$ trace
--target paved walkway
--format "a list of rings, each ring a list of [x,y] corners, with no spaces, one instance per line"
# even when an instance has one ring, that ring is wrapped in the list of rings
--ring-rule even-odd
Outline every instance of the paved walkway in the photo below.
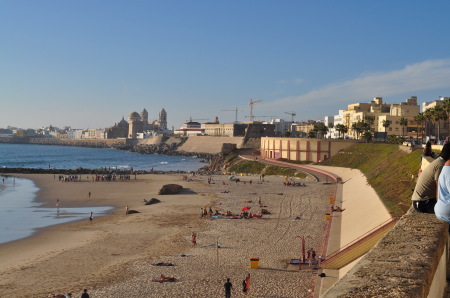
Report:
[[[299,165],[275,160],[258,158],[258,161],[263,163],[295,168],[315,176],[319,181],[335,183],[338,178],[342,183],[336,183],[335,198],[335,204],[346,210],[343,212],[334,212],[331,217],[328,233],[325,235],[324,244],[324,249],[325,255],[331,254],[337,250],[385,222],[392,218],[390,214],[374,190],[367,182],[366,178],[360,170],[347,168],[312,165]],[[325,278],[320,279],[315,292],[316,297],[322,294],[336,282],[356,264],[360,260],[358,259],[348,265],[340,270],[323,270],[326,275]],[[250,155],[241,155],[242,158],[253,160],[255,158]]]

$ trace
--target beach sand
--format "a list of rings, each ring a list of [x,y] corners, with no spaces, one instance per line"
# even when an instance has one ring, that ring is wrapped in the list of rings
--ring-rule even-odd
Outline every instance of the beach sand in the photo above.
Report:
[[[223,285],[228,277],[233,284],[233,296],[242,294],[242,281],[247,274],[251,274],[251,297],[305,297],[313,295],[313,288],[317,281],[317,271],[307,266],[299,270],[298,266],[288,265],[290,260],[301,256],[301,236],[306,240],[306,249],[313,248],[319,255],[323,253],[323,242],[327,224],[323,215],[329,211],[329,197],[333,195],[336,185],[317,182],[311,177],[299,181],[305,182],[307,187],[287,187],[283,185],[283,177],[266,176],[266,181],[260,182],[260,176],[243,176],[238,184],[228,181],[226,176],[212,176],[214,184],[207,184],[208,176],[189,177],[192,181],[183,180],[182,175],[144,175],[121,182],[94,182],[83,175],[81,182],[60,182],[51,175],[16,175],[22,177],[32,179],[40,189],[36,200],[45,203],[43,207],[53,207],[58,198],[62,207],[116,206],[109,216],[95,217],[91,223],[86,214],[86,220],[48,227],[39,231],[32,237],[0,245],[0,290],[2,297],[46,297],[50,294],[70,292],[78,297],[86,287],[92,297],[219,297],[224,295]],[[211,207],[222,213],[228,210],[239,214],[242,207],[248,205],[254,213],[259,211],[258,197],[271,213],[259,219],[200,218],[200,207]],[[181,184],[184,188],[182,193],[175,195],[158,195],[158,190],[167,183]],[[160,274],[177,277],[177,282],[158,283],[150,280],[159,278]],[[250,260],[253,256],[260,258],[259,268],[250,268]],[[144,206],[144,199],[158,198],[162,203]],[[151,263],[168,262],[176,265],[169,267],[151,266]],[[192,247],[191,238],[192,231],[197,233],[197,247]],[[125,215],[126,205],[140,213]],[[221,248],[217,249],[215,244],[218,240]],[[176,256],[181,254],[191,255],[187,257]]]

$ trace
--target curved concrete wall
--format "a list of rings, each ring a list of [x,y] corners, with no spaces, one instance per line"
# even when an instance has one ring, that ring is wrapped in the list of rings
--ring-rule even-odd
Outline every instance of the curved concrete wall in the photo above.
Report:
[[[222,146],[225,143],[229,143],[236,144],[237,148],[241,148],[243,141],[244,137],[224,137],[202,136],[189,136],[185,143],[178,149],[178,151],[193,152],[204,153],[208,153],[213,154],[221,152]]]

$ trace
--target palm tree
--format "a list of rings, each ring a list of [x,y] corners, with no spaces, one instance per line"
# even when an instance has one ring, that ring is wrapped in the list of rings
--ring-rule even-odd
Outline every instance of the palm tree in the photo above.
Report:
[[[375,121],[375,117],[373,116],[366,116],[364,121],[369,124],[370,128],[372,127]]]
[[[438,126],[437,137],[436,141],[439,142],[440,138],[440,120],[447,120],[448,117],[447,114],[444,109],[441,105],[436,105],[435,107],[431,109],[432,111],[433,109],[432,114],[433,119]]]
[[[404,130],[404,129],[408,124],[408,120],[406,118],[402,117],[401,119],[400,117],[399,123],[402,127],[402,133],[403,137],[405,135]]]
[[[420,113],[415,116],[414,117],[414,121],[416,122],[417,126],[417,138],[419,138],[419,125],[421,128],[421,138],[423,141],[423,132],[424,134],[423,126],[424,122],[425,124],[426,119],[424,113]]]
[[[319,133],[322,137],[323,138],[328,131],[328,127],[323,123],[321,122],[315,125],[314,126],[314,130]]]
[[[428,133],[432,134],[430,127],[430,123],[432,126],[433,122],[433,110],[434,109],[430,108],[426,110],[425,109],[424,114],[426,127],[425,128],[425,136],[428,136]]]
[[[386,119],[382,121],[382,124],[385,129],[385,132],[387,136],[387,128],[391,125],[392,121]]]
[[[332,131],[330,130],[334,128],[334,123],[330,122],[329,124],[328,122],[328,127],[329,131]],[[331,137],[331,132],[330,134],[330,139]]]
[[[337,124],[335,127],[335,128],[338,132],[338,136],[339,138],[341,137],[341,133],[343,133],[345,126],[346,125],[341,124]]]
[[[449,131],[450,129],[450,98],[448,97],[447,96],[444,100],[442,105],[447,115],[447,119],[448,123],[447,127]]]

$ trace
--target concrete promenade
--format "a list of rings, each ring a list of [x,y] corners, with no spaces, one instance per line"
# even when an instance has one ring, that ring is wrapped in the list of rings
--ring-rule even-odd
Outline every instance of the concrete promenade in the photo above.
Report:
[[[279,165],[293,168],[313,174],[320,180],[335,183],[337,176],[342,182],[336,183],[335,200],[335,206],[339,206],[346,210],[343,212],[334,212],[331,217],[330,225],[327,236],[325,235],[323,253],[326,256],[334,252],[387,221],[392,217],[373,188],[369,185],[365,176],[359,170],[347,168],[311,165],[299,165],[268,159],[259,159],[260,162]],[[352,268],[359,260],[359,259],[339,270],[324,270],[326,277],[319,279],[315,292],[317,298],[330,288]],[[247,159],[254,159],[250,156],[241,156]]]

